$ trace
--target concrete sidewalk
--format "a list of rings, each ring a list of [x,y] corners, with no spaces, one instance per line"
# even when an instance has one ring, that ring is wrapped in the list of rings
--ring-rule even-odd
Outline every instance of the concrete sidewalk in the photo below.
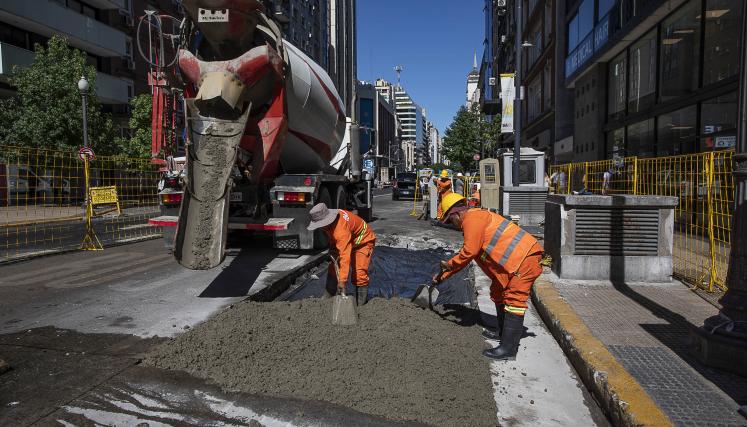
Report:
[[[534,307],[530,306],[525,319],[526,335],[521,341],[519,352],[515,361],[495,361],[490,364],[491,377],[500,425],[521,426],[608,426],[608,422],[579,379],[576,373],[564,355],[563,351],[543,323]],[[490,299],[490,280],[478,267],[474,266],[475,286],[479,307],[484,324],[495,325],[496,306]],[[486,348],[496,346],[499,342],[486,340]]]
[[[747,378],[711,369],[699,363],[690,354],[689,329],[702,325],[704,319],[718,313],[719,309],[679,282],[661,284],[643,283],[620,284],[601,281],[563,281],[551,273],[542,276],[535,285],[532,296],[535,305],[583,379],[616,425],[705,425],[746,426],[747,419],[738,413],[740,405],[747,405]]]

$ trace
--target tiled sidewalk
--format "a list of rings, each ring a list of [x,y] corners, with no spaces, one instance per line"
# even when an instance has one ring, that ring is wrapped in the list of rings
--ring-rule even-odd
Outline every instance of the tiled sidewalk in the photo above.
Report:
[[[718,313],[718,309],[678,282],[667,284],[612,284],[608,282],[591,282],[565,281],[551,275],[550,280],[560,295],[581,318],[593,335],[603,343],[623,366],[640,384],[675,425],[692,426],[712,425],[729,426],[747,426],[747,419],[738,413],[739,405],[747,405],[747,378],[710,369],[696,361],[689,353],[689,328],[702,325],[704,319]]]

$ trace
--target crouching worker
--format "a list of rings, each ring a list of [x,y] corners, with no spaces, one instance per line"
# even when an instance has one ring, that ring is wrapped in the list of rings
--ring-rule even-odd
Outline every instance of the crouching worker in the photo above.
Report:
[[[463,231],[464,240],[463,247],[454,257],[441,263],[443,273],[434,277],[434,284],[444,280],[462,269],[474,260],[492,281],[490,291],[491,299],[496,305],[498,326],[495,332],[486,329],[482,334],[488,339],[500,339],[500,346],[482,352],[487,357],[500,360],[515,360],[523,330],[524,317],[531,288],[542,271],[541,261],[543,248],[531,234],[499,215],[483,209],[469,209],[464,198],[456,194],[449,194],[442,200],[443,222],[449,222]]]
[[[327,296],[331,296],[344,292],[348,280],[351,267],[353,271],[352,283],[356,290],[356,305],[363,305],[367,301],[369,280],[368,271],[376,240],[375,235],[366,222],[358,216],[345,210],[330,209],[323,203],[319,203],[310,210],[311,221],[307,229],[311,230],[321,229],[329,236],[330,255],[337,260],[339,267],[339,278],[333,263],[329,267],[326,288]]]

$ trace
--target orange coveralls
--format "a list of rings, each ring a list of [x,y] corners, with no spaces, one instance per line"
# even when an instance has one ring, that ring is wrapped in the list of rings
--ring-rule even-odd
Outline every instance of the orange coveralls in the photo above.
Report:
[[[470,209],[464,214],[462,224],[464,243],[459,253],[448,261],[448,270],[442,275],[442,279],[446,279],[468,265],[473,259],[491,280],[490,296],[494,303],[506,305],[506,311],[514,314],[523,315],[527,307],[527,301],[532,285],[542,272],[541,261],[543,249],[534,237],[516,225],[497,214],[481,209]]]
[[[373,252],[376,238],[374,233],[362,218],[346,210],[339,210],[338,217],[332,224],[323,228],[330,238],[330,254],[338,260],[340,272],[336,283],[347,283],[351,266],[354,274],[352,281],[354,286],[365,286],[369,284],[368,269]],[[330,264],[328,272],[330,278],[336,276],[334,265]]]
[[[440,218],[442,214],[441,205],[441,201],[444,196],[452,192],[452,183],[451,179],[446,178],[446,179],[441,178],[441,179],[436,180],[436,182],[438,189],[437,217]]]

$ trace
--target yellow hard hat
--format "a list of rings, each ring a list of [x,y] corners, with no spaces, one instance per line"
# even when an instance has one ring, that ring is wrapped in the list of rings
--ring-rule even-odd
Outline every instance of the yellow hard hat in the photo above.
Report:
[[[441,171],[440,176],[440,177],[445,178],[449,176],[449,174],[448,170],[445,169]]]
[[[441,201],[441,210],[442,214],[439,220],[443,221],[445,219],[448,212],[452,207],[461,201],[467,201],[464,197],[456,193],[451,193],[444,195]]]

